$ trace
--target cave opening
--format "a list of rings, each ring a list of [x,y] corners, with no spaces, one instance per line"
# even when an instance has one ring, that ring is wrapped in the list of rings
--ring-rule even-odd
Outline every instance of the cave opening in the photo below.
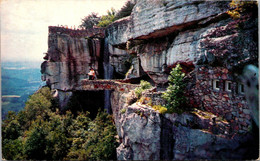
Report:
[[[69,110],[76,116],[78,112],[84,112],[88,111],[90,113],[89,116],[91,119],[95,119],[96,116],[99,110],[104,111],[105,102],[104,99],[104,95],[105,97],[104,91],[74,91],[67,105],[66,111]]]

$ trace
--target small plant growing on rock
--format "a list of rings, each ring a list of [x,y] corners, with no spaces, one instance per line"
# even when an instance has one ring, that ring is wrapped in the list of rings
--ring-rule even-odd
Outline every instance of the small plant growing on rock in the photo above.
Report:
[[[126,109],[124,108],[120,110],[120,113],[123,114],[126,112]]]
[[[151,98],[149,97],[142,97],[137,101],[140,102],[142,104],[147,104],[151,103]]]
[[[137,98],[140,98],[142,96],[142,92],[148,89],[152,88],[152,86],[149,82],[142,80],[141,79],[140,86],[140,87],[135,88],[135,93]]]
[[[176,64],[178,65],[176,67],[172,69],[168,78],[169,82],[169,86],[162,96],[166,101],[166,108],[167,108],[169,113],[174,113],[172,112],[180,113],[184,112],[184,109],[181,108],[181,106],[185,105],[186,101],[186,97],[184,96],[184,92],[186,85],[183,80],[185,75],[181,70],[182,70],[180,64]]]
[[[163,106],[159,105],[155,105],[151,107],[155,110],[158,110],[160,112],[158,113],[165,114],[167,112],[167,108]]]
[[[257,10],[257,5],[258,7],[257,1],[246,1],[236,0],[232,0],[229,5],[231,8],[232,9],[226,12],[234,19],[236,19],[240,18],[242,13],[247,12],[256,12]]]

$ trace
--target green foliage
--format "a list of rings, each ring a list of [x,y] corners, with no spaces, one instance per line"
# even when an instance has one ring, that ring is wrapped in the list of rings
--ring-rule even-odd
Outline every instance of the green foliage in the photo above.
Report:
[[[124,17],[126,17],[130,15],[135,4],[130,1],[127,1],[123,7],[119,10],[115,17],[116,20],[120,19]]]
[[[112,9],[107,11],[107,15],[103,15],[101,18],[101,19],[98,24],[97,26],[102,27],[106,27],[116,20],[115,18],[116,12],[117,11],[113,8],[110,8]]]
[[[14,140],[18,138],[21,134],[21,127],[19,122],[17,121],[15,112],[11,111],[9,111],[7,117],[2,126],[2,134],[3,138],[8,139]]]
[[[233,9],[226,12],[233,18],[236,19],[240,18],[242,13],[247,12],[254,12],[254,10],[257,10],[257,5],[258,7],[257,1],[246,1],[236,0],[232,0],[229,5]]]
[[[61,160],[65,159],[88,160],[88,159],[95,160],[116,159],[116,148],[118,145],[115,138],[116,134],[116,129],[113,123],[111,116],[104,112],[99,112],[96,118],[92,121],[89,116],[89,112],[81,112],[75,116],[69,111],[62,115],[60,114],[58,109],[55,111],[51,109],[55,107],[50,93],[50,89],[46,88],[42,88],[30,97],[25,110],[21,111],[17,114],[14,112],[9,112],[8,116],[3,122],[2,127],[3,137],[2,144],[3,158],[10,160]]]
[[[152,106],[152,108],[159,111],[159,113],[164,114],[167,112],[167,108],[163,106],[159,105],[156,105]]]
[[[120,113],[123,114],[126,112],[126,108],[124,108],[120,110]]]
[[[24,159],[23,148],[23,143],[21,138],[17,138],[19,139],[13,139],[15,140],[9,139],[4,139],[2,145],[2,153],[5,159],[10,160],[24,160],[25,158]]]
[[[106,113],[104,112],[99,112],[95,120],[91,121],[82,115],[79,115],[76,120],[84,120],[85,124],[84,126],[79,127],[75,128],[75,126],[71,125],[72,129],[71,134],[72,132],[73,140],[72,145],[68,155],[67,159],[92,160],[99,160],[116,159],[116,147],[118,146],[115,137],[116,133],[116,129],[114,125],[113,124],[112,117]]]
[[[171,113],[175,112],[179,113],[183,112],[183,110],[180,106],[184,106],[186,102],[186,97],[184,96],[184,92],[186,85],[183,80],[185,75],[181,70],[183,70],[182,69],[179,63],[175,68],[172,69],[168,78],[169,82],[169,85],[167,89],[163,94],[162,96],[166,101],[167,102],[166,107],[167,108],[169,113]]]
[[[82,22],[80,26],[86,29],[89,28],[94,28],[92,27],[96,25],[99,27],[106,27],[115,21],[119,19],[130,15],[133,8],[135,4],[129,1],[127,1],[123,7],[117,12],[116,11],[114,8],[110,8],[112,9],[107,11],[107,15],[102,15],[104,16],[99,17],[97,13],[92,12],[91,14],[87,16],[83,19],[82,18]]]
[[[46,117],[48,111],[50,111],[52,107],[52,98],[50,89],[48,87],[44,87],[38,91],[34,94],[30,96],[28,101],[26,102],[25,109],[28,121],[29,120],[35,120],[36,118],[36,116],[41,116],[42,118]]]
[[[92,12],[92,13],[87,16],[83,19],[82,18],[82,22],[80,26],[81,27],[86,29],[90,28],[94,28],[92,27],[96,25],[99,23],[100,19],[100,18],[97,13]]]
[[[26,132],[27,135],[24,147],[24,151],[27,159],[35,159],[39,160],[43,158],[44,158],[45,154],[44,151],[46,148],[46,141],[47,141],[45,137],[47,136],[47,131],[45,126],[41,124],[40,120],[38,121],[37,119],[37,121],[30,130]]]
[[[142,92],[143,92],[148,89],[152,88],[152,86],[149,82],[142,80],[141,79],[140,86],[140,87],[135,88],[135,93],[138,99],[139,98],[142,96]]]

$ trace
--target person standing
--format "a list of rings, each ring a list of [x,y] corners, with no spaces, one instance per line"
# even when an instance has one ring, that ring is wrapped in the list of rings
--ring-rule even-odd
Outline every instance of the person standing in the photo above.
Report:
[[[93,68],[91,68],[89,74],[88,72],[89,78],[89,80],[94,80],[95,78],[95,72]]]

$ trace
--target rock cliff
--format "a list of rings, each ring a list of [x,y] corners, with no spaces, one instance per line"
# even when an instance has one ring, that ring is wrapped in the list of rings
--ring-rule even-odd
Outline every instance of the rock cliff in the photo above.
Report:
[[[64,107],[73,90],[87,91],[100,90],[108,90],[112,91],[110,98],[112,110],[119,138],[120,145],[117,149],[118,160],[155,160],[164,159],[168,160],[175,159],[179,160],[190,159],[245,159],[256,158],[257,137],[249,131],[253,127],[250,110],[246,101],[243,81],[240,76],[244,66],[248,64],[258,65],[258,19],[254,12],[242,15],[237,21],[233,19],[226,13],[230,9],[228,1],[205,1],[189,0],[185,1],[157,0],[138,0],[130,16],[116,21],[104,29],[97,29],[78,31],[55,27],[49,27],[48,51],[45,57],[46,61],[42,64],[42,77],[52,89],[56,89],[60,94],[56,94]],[[135,93],[131,90],[136,86],[106,81],[97,81],[89,82],[85,80],[90,66],[94,68],[99,78],[112,79],[126,79],[116,81],[127,82],[137,82],[144,78],[160,89],[167,84],[170,70],[178,63],[182,66],[183,70],[186,74],[187,88],[185,92],[189,106],[197,108],[198,110],[181,114],[161,114],[145,104],[136,103]],[[160,96],[161,92],[150,92],[144,95],[150,98],[153,104],[164,104]]]
[[[248,133],[245,135],[230,135],[230,131],[228,123],[221,118],[207,112],[197,110],[192,113],[188,112],[181,114],[161,114],[150,106],[146,104],[136,103],[132,104],[131,99],[135,98],[132,90],[131,92],[121,95],[116,92],[113,93],[111,98],[113,106],[112,107],[114,117],[118,132],[119,138],[121,143],[117,150],[117,154],[118,160],[166,160],[205,159],[247,159],[257,157],[257,143],[254,134]]]
[[[102,40],[101,39],[104,35],[103,30],[99,29],[89,31],[87,30],[75,30],[67,29],[59,27],[54,27],[50,26],[49,28],[48,47],[48,51],[43,59],[47,60],[42,64],[42,78],[52,89],[56,89],[64,91],[72,90],[75,86],[79,84],[81,79],[88,78],[87,73],[89,72],[89,68],[92,67],[95,69],[99,77],[103,78],[102,74],[97,72],[103,72],[103,67],[101,62],[103,62]]]

